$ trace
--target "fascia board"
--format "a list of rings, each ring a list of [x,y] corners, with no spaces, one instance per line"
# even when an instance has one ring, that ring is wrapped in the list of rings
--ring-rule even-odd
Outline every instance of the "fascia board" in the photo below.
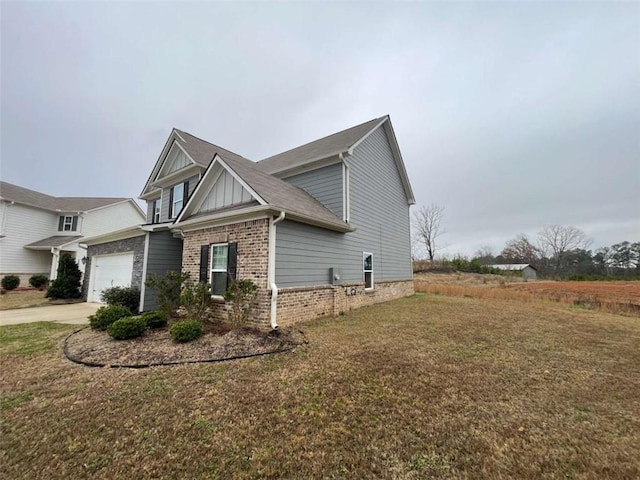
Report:
[[[358,146],[370,136],[375,130],[386,122],[389,121],[389,116],[387,115],[382,118],[382,120],[373,127],[372,126],[371,130],[364,135],[351,146],[347,151],[348,155],[352,155],[354,150]]]
[[[156,162],[140,195],[140,199],[141,198],[148,193],[148,189],[150,188],[152,180],[156,177],[160,169],[160,165],[162,161],[166,156],[171,145],[177,136],[179,137],[174,127],[171,132]]]

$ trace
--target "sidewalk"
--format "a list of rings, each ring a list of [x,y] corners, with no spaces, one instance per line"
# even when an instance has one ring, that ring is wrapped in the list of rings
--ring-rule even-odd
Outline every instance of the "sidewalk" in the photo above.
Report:
[[[0,326],[46,321],[57,323],[72,324],[88,324],[88,316],[93,314],[102,305],[98,303],[88,303],[84,302],[64,305],[56,305],[9,310],[0,311]]]

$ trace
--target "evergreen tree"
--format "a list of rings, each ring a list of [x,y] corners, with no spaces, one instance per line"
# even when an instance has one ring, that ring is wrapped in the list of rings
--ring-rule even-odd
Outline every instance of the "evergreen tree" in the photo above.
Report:
[[[45,297],[55,299],[67,299],[80,298],[81,294],[80,290],[82,274],[76,262],[70,254],[63,252],[60,257],[57,272],[57,278],[51,284]]]

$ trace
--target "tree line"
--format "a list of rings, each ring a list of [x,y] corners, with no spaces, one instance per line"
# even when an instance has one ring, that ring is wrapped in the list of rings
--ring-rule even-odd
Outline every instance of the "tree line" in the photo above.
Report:
[[[612,245],[590,250],[591,241],[582,230],[574,226],[552,225],[541,230],[535,240],[531,240],[526,234],[519,234],[514,239],[507,241],[502,251],[496,256],[490,247],[483,247],[470,259],[459,256],[448,262],[454,266],[466,262],[475,266],[501,264],[529,264],[536,268],[539,276],[558,277],[614,277],[635,278],[640,276],[640,242],[623,241]],[[429,261],[433,262],[436,257],[436,252],[442,248],[440,237],[445,233],[441,226],[445,207],[434,204],[416,210],[413,217],[414,246],[423,248]],[[414,261],[418,259],[414,253]]]

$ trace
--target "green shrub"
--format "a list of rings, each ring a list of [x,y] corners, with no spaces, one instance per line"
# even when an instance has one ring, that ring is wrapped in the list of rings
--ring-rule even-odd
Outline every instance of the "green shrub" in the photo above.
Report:
[[[98,309],[94,315],[89,316],[89,322],[92,329],[103,330],[107,329],[107,327],[116,321],[122,318],[131,316],[132,312],[126,307],[119,305],[112,305],[108,306],[103,306]]]
[[[139,311],[140,295],[140,289],[137,287],[130,287],[116,286],[105,289],[101,294],[101,300],[109,305],[121,305],[127,307],[131,312],[136,313]]]
[[[184,287],[180,299],[180,306],[185,309],[187,317],[190,318],[203,319],[208,309],[213,303],[211,295],[210,284],[203,282],[201,282],[194,285],[187,283]]]
[[[231,282],[224,297],[225,301],[231,302],[231,308],[228,313],[228,318],[233,328],[239,328],[245,325],[250,319],[254,301],[257,294],[257,285],[252,281],[248,279],[238,279]]]
[[[114,322],[107,327],[107,333],[113,338],[117,340],[122,340],[141,336],[147,330],[147,324],[143,318],[139,317],[124,317]]]
[[[18,287],[20,283],[20,279],[18,276],[14,275],[8,275],[4,277],[3,277],[0,283],[2,287],[6,290],[12,290]]]
[[[41,274],[37,274],[30,277],[29,282],[30,285],[35,288],[39,288],[43,287],[47,285],[49,281],[47,275]]]
[[[57,277],[50,285],[45,296],[48,298],[59,299],[67,299],[80,298],[81,294],[80,289],[82,275],[75,260],[69,253],[64,252],[60,255],[57,273]]]
[[[203,333],[203,326],[198,320],[185,320],[174,323],[170,328],[170,334],[174,341],[183,343],[198,339]]]
[[[176,271],[168,271],[164,277],[157,276],[153,274],[148,275],[145,285],[151,289],[157,290],[158,294],[158,303],[162,311],[166,313],[168,317],[172,316],[179,307],[181,294],[182,285],[189,277],[190,274]]]
[[[142,314],[141,318],[145,321],[148,327],[152,329],[159,328],[163,327],[167,325],[167,317],[165,313],[161,311],[150,311]]]

